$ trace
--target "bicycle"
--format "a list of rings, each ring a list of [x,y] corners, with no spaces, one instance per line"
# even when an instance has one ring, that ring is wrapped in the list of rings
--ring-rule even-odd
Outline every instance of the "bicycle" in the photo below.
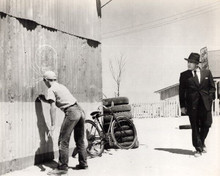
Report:
[[[100,110],[95,111],[90,114],[92,117],[93,121],[91,120],[87,120],[85,121],[86,131],[86,136],[88,143],[87,152],[89,156],[93,157],[97,156],[101,156],[104,150],[104,148],[105,144],[109,143],[110,146],[114,146],[121,149],[129,149],[133,147],[137,140],[137,134],[136,129],[132,121],[124,116],[122,116],[116,117],[114,113],[111,108],[111,107],[107,108],[106,106],[102,105],[98,108],[102,107],[108,110],[109,110],[109,114],[112,115],[109,126],[107,132],[105,132],[102,124],[99,118],[104,116],[104,114]]]

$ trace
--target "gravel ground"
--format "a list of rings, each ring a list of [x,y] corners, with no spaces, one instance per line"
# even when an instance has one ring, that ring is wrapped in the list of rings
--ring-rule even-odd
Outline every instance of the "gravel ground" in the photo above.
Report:
[[[206,142],[208,153],[202,155],[201,157],[195,158],[193,154],[194,150],[191,143],[191,129],[180,130],[178,125],[187,125],[189,122],[187,117],[181,117],[179,118],[153,118],[133,119],[138,132],[138,137],[140,144],[139,148],[128,150],[120,150],[112,149],[104,152],[103,156],[87,160],[90,167],[86,170],[74,170],[70,168],[67,175],[72,176],[72,175],[87,176],[132,176],[136,175],[137,176],[180,176],[220,176],[220,117],[213,117],[213,124]],[[56,165],[56,162],[52,162],[37,166],[32,166],[22,170],[6,174],[4,176],[46,176],[48,171]],[[77,159],[71,158],[70,159],[69,167],[74,167],[77,163]]]

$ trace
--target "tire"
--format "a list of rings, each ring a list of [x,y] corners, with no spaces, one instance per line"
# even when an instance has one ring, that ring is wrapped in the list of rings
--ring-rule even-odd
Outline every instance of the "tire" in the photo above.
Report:
[[[132,132],[134,131],[130,130],[130,126],[128,125],[125,125],[121,126],[121,129],[125,131],[126,131],[126,133],[130,131]],[[119,131],[115,131],[115,135],[117,132]],[[132,135],[134,134],[132,133],[131,133]]]
[[[114,114],[116,118],[120,116],[123,116],[129,118],[127,119],[132,119],[133,117],[132,113],[129,111],[125,112],[120,112],[114,113]],[[109,115],[107,114],[103,117],[104,123],[107,123],[111,121],[112,115]]]
[[[116,98],[112,98],[104,99],[102,100],[103,104],[104,105],[108,107],[111,106],[111,105],[113,101],[114,105],[115,105],[129,104],[129,99],[126,97],[114,97]]]
[[[115,113],[116,118],[117,117],[122,116],[129,118],[127,119],[132,119],[133,117],[133,113],[132,115],[131,111],[126,111],[124,112],[119,112]]]
[[[179,129],[191,129],[191,125],[181,125],[180,124]]]
[[[134,136],[127,136],[122,139],[122,143],[128,142],[132,142],[134,140]]]
[[[126,111],[124,112],[128,111],[131,111],[131,105],[115,105],[117,106],[113,106],[111,109],[113,113],[123,112]],[[103,109],[104,114],[109,114],[111,111],[108,109]]]
[[[135,149],[139,147],[139,140],[137,139],[133,147],[131,148]]]
[[[86,138],[88,142],[87,151],[88,155],[92,157],[101,156],[104,150],[104,142],[102,137],[101,132],[97,126],[94,122],[90,120],[86,120],[85,122]]]
[[[110,124],[110,120],[109,122],[106,122],[102,125],[106,126],[109,126]],[[128,119],[132,122],[133,124],[133,120],[132,119]]]
[[[130,128],[129,126],[129,130],[125,130],[124,131],[122,127],[121,129],[116,131],[115,129],[114,134],[114,135],[117,139],[117,137],[121,137],[134,136],[134,131],[131,129]],[[123,132],[122,134],[121,130],[123,130]]]
[[[104,121],[103,126],[105,132],[107,132],[110,124],[110,119],[109,121],[105,122],[107,121]],[[122,126],[124,129],[125,130],[129,129],[129,126],[125,127],[126,126]],[[132,121],[134,120],[130,119],[132,123],[134,122]]]
[[[115,146],[121,149],[129,149],[133,147],[137,139],[137,134],[136,129],[134,125],[131,120],[125,117],[121,116],[122,117],[118,117],[117,120],[113,121],[111,128],[111,134],[113,142]],[[127,126],[129,126],[129,129],[125,130],[124,131],[122,127],[121,129],[121,125],[123,127],[124,125],[127,129]],[[128,138],[128,136],[131,141],[127,142]]]

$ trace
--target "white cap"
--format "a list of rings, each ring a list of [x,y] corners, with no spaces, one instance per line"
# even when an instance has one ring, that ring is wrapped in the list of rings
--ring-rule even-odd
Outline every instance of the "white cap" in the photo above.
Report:
[[[57,78],[56,74],[52,71],[47,71],[43,74],[43,78],[46,79],[52,80],[56,80]]]

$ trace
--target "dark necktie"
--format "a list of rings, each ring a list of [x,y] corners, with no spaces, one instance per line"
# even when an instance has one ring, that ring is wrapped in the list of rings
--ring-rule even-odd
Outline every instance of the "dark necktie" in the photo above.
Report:
[[[198,76],[196,72],[196,70],[194,70],[194,75],[195,79],[199,82],[199,80]]]

